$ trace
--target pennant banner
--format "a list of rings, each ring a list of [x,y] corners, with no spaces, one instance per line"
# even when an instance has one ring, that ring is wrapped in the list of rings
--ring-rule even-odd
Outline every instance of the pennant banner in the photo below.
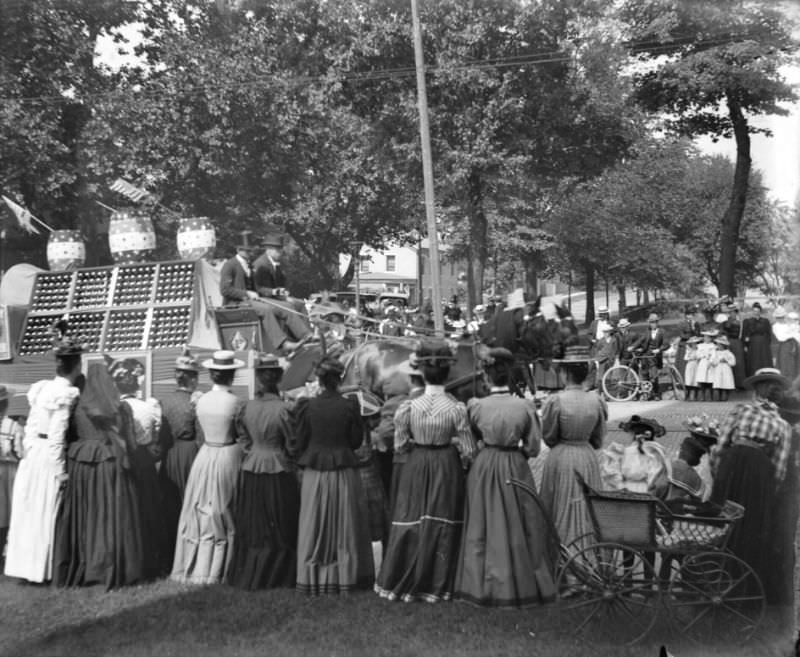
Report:
[[[28,233],[35,234],[40,234],[40,231],[35,228],[32,223],[34,217],[30,212],[7,197],[3,195],[2,198],[5,203],[14,214],[18,221],[21,227],[25,229]]]
[[[111,190],[119,193],[136,202],[155,202],[156,199],[147,191],[134,185],[123,179],[119,178],[110,186]]]

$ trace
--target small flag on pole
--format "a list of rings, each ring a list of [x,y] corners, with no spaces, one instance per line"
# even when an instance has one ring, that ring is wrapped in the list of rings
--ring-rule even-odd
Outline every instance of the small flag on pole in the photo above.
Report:
[[[155,202],[156,200],[153,195],[144,189],[137,187],[124,179],[118,178],[110,187],[111,190],[119,193],[135,202],[139,202],[143,201],[148,202]]]
[[[22,228],[32,234],[40,234],[40,231],[33,226],[32,221],[34,218],[30,212],[7,197],[3,194],[2,199],[14,214]]]

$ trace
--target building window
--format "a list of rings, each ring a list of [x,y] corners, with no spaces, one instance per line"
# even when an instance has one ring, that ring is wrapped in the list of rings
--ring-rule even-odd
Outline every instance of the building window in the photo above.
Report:
[[[362,257],[361,260],[361,264],[360,269],[361,273],[369,273],[370,271],[370,259],[367,257]]]
[[[396,272],[396,255],[386,255],[386,272]]]

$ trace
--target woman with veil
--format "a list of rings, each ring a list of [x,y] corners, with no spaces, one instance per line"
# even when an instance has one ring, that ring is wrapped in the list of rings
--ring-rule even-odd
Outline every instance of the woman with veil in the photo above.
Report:
[[[89,367],[86,385],[73,414],[72,427],[77,439],[69,445],[67,452],[68,482],[65,491],[62,513],[57,525],[54,563],[55,583],[61,586],[77,586],[101,583],[109,589],[143,580],[141,531],[137,495],[128,453],[133,443],[131,411],[127,405],[120,402],[114,381],[104,363],[92,363]]]

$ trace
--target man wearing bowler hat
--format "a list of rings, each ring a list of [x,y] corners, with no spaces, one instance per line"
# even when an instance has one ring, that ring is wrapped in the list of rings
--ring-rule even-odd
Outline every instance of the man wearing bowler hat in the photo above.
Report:
[[[286,341],[293,349],[309,339],[312,334],[307,315],[305,304],[300,300],[291,297],[286,287],[286,277],[280,265],[283,249],[283,237],[275,232],[269,232],[262,242],[263,252],[253,263],[254,287],[260,298],[271,306],[280,326],[281,334],[269,337],[276,346],[282,346],[277,340]]]
[[[224,305],[229,307],[245,305],[251,307],[258,314],[261,324],[263,341],[272,348],[279,349],[286,353],[294,351],[300,344],[288,339],[277,317],[278,306],[270,304],[259,298],[254,279],[254,269],[251,264],[256,247],[250,240],[251,231],[243,231],[237,249],[236,255],[225,262],[221,270],[220,289]]]

